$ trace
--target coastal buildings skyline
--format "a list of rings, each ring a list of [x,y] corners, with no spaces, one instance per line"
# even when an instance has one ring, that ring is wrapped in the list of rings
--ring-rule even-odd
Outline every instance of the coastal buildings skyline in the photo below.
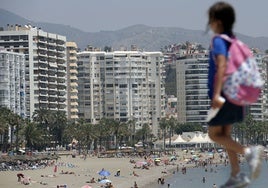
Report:
[[[151,125],[157,124],[160,119],[166,117],[165,110],[165,105],[166,97],[164,88],[165,84],[165,72],[164,68],[165,64],[170,64],[176,69],[177,75],[175,79],[177,82],[177,119],[181,122],[195,122],[204,125],[204,121],[209,105],[206,96],[206,70],[208,65],[207,61],[199,62],[202,53],[204,58],[207,51],[198,44],[190,44],[174,46],[167,53],[163,52],[145,52],[139,51],[137,47],[132,46],[133,51],[116,51],[106,52],[93,47],[84,51],[78,50],[79,47],[73,42],[67,42],[64,36],[43,31],[38,28],[17,26],[10,26],[4,31],[0,31],[0,45],[10,51],[19,52],[25,54],[26,74],[26,107],[28,113],[27,118],[31,116],[35,109],[44,108],[54,110],[62,110],[67,113],[68,119],[88,118],[90,123],[98,123],[101,118],[111,118],[123,121],[127,121],[133,119],[137,121],[137,128],[145,123]],[[193,105],[199,104],[201,97],[204,103],[199,105],[203,112],[194,112],[189,108],[190,102]],[[256,117],[263,113],[263,100],[253,111]],[[192,88],[195,88],[195,93],[203,94],[199,96],[190,96],[185,94],[188,92],[192,95]],[[193,71],[198,77],[194,83],[193,78]],[[262,63],[262,56],[260,56],[260,63]],[[204,71],[201,78],[200,71]],[[191,63],[190,67],[185,65]],[[134,106],[139,103],[141,106]],[[128,94],[124,89],[131,93]],[[183,91],[186,93],[182,96]],[[88,63],[88,67],[84,66]]]

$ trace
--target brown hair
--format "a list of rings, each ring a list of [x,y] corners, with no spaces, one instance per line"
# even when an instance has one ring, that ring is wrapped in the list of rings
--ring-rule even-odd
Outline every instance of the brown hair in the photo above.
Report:
[[[209,8],[208,12],[208,16],[209,20],[208,21],[208,25],[214,20],[218,20],[222,22],[223,28],[225,33],[226,32],[232,34],[233,25],[235,22],[235,12],[233,7],[229,4],[221,1],[214,4]]]

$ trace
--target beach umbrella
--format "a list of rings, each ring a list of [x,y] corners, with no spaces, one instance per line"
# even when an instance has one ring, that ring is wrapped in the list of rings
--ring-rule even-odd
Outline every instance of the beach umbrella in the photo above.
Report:
[[[171,162],[173,160],[177,160],[176,156],[171,156],[170,158]]]
[[[98,182],[102,184],[110,183],[112,182],[112,181],[108,179],[104,179]]]
[[[92,187],[86,184],[87,185],[85,185],[80,188],[92,188]]]
[[[109,176],[111,173],[109,171],[102,169],[98,174],[101,176]]]

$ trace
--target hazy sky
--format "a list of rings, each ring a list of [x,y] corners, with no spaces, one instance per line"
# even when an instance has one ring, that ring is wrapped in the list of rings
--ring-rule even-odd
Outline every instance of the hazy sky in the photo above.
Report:
[[[136,24],[143,24],[151,26],[164,26],[179,27],[189,29],[204,30],[207,22],[207,8],[215,2],[215,0],[0,0],[0,7],[28,19],[33,21],[55,23],[69,25],[85,31],[95,32],[102,30],[114,30],[121,29],[128,26]],[[268,0],[226,0],[233,5],[236,10],[237,21],[235,25],[234,31],[251,36],[264,36],[268,37]]]

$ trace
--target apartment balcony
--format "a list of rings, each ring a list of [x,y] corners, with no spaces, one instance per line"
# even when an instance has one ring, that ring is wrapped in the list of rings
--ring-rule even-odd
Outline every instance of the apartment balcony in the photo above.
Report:
[[[53,101],[49,101],[49,105],[48,103],[49,108],[56,109],[58,104],[57,101],[51,102]]]
[[[66,105],[64,104],[59,104],[58,107],[59,110],[62,110],[66,111]]]
[[[56,40],[56,43],[57,47],[64,47],[65,49],[65,43],[67,43],[63,40]]]
[[[78,60],[76,56],[70,56],[69,59],[72,60],[77,61]]]
[[[78,87],[78,84],[75,82],[71,82],[70,85],[72,87]]]
[[[65,59],[61,58],[58,58],[57,61],[58,64],[65,64],[66,63]]]
[[[38,62],[39,64],[43,64],[47,66],[48,62],[47,63],[47,58],[39,57],[38,58]]]
[[[69,111],[73,112],[78,112],[78,109],[74,108]]]
[[[57,78],[58,77],[49,75],[48,80],[49,83],[53,83],[57,84]]]
[[[57,105],[58,103],[57,98],[53,97],[49,97],[48,101],[50,105],[51,103],[53,106],[53,104]]]
[[[69,104],[73,107],[77,107],[78,106],[78,102],[72,102]]]
[[[39,51],[38,56],[43,58],[47,58],[47,54],[45,53],[40,53]]]
[[[38,88],[41,89],[47,89],[47,85],[48,84],[39,82],[38,84]]]
[[[45,69],[39,69],[38,73],[39,77],[42,77],[47,78],[48,74],[47,75],[47,70]]]
[[[49,84],[48,87],[49,91],[59,91],[57,89],[57,85],[55,84]]]
[[[48,84],[48,81],[45,79],[39,79],[39,83],[44,84]]]
[[[71,54],[77,54],[77,51],[73,49],[70,49],[69,52]]]
[[[49,38],[47,41],[50,46],[56,46],[56,40]]]
[[[71,89],[71,91],[69,92],[74,93],[78,93],[78,90],[76,89]]]
[[[70,71],[69,72],[73,74],[78,74],[78,71],[75,69],[70,69]]]
[[[66,102],[66,98],[62,97],[60,98],[58,98],[58,102],[61,103],[65,103]]]
[[[38,39],[38,42],[47,44],[47,38],[46,38],[42,36],[41,35]]]
[[[65,84],[66,80],[65,76],[64,78],[65,74],[62,75],[62,72],[61,74],[58,72],[57,82],[60,84]]]
[[[38,98],[39,98],[39,101],[43,102],[47,102],[48,100],[48,99],[47,95],[42,95],[40,94]]]
[[[77,95],[74,95],[70,96],[70,99],[78,99],[78,96]]]
[[[64,67],[60,67],[57,69],[57,73],[58,77],[65,77],[66,75],[66,69]]]
[[[70,63],[69,66],[72,67],[78,67],[77,63]]]
[[[59,91],[66,91],[66,85],[62,84],[64,85],[58,84],[57,87]]]
[[[48,72],[48,76],[49,78],[53,78],[56,79],[57,78],[56,71],[58,70],[54,69],[50,69],[46,72]]]
[[[57,95],[57,90],[49,90],[48,93],[50,95]]]
[[[45,102],[46,103],[39,102],[39,108],[47,109],[48,108],[48,104]]]
[[[72,119],[78,119],[79,118],[78,115],[74,114],[73,114],[69,117]]]
[[[51,61],[56,62],[57,56],[55,55],[48,55],[48,60]]]
[[[65,99],[66,91],[64,90],[58,90],[58,96],[60,97],[64,97]]]
[[[47,66],[43,66],[39,65],[38,68],[40,70],[47,71],[48,70]]]
[[[76,76],[70,76],[70,80],[74,81],[72,80],[78,80],[78,77]]]

